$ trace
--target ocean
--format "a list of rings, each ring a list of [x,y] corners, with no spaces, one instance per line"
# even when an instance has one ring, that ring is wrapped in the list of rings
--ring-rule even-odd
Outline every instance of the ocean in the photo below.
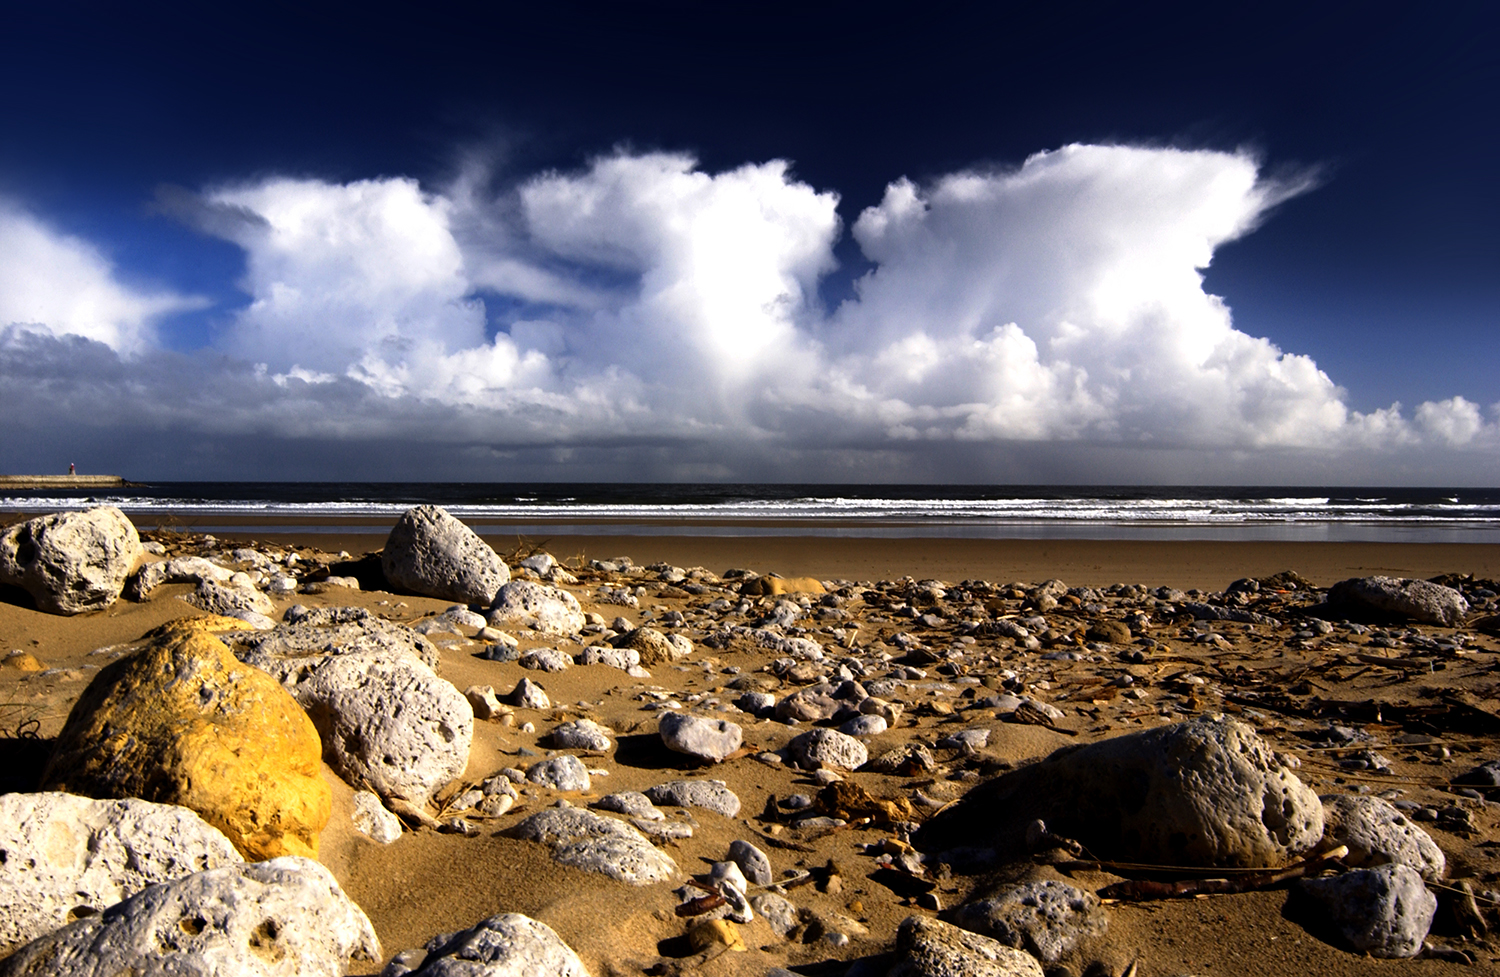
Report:
[[[576,535],[800,536],[1421,542],[1426,543],[1500,543],[1500,489],[1398,488],[820,485],[760,484],[615,484],[160,482],[98,492],[11,491],[0,497],[0,512],[32,514],[104,504],[119,506],[142,528],[177,526],[203,532],[229,532],[251,520],[264,532],[384,533],[405,508],[427,502],[441,505],[482,533]]]

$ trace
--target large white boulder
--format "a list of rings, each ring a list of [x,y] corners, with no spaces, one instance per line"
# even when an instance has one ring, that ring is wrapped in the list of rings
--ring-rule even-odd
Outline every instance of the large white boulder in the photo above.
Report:
[[[119,598],[125,583],[145,556],[135,527],[119,508],[103,506],[80,512],[67,512],[38,517],[12,526],[0,536],[0,583],[25,588],[41,610],[50,613],[70,615],[107,608]]]
[[[980,845],[1014,847],[1030,820],[1041,818],[1053,833],[1081,841],[1095,857],[1125,861],[1204,866],[1275,867],[1318,844],[1324,832],[1323,808],[1317,795],[1284,766],[1269,745],[1247,725],[1221,716],[1208,716],[1057,751],[1046,758],[975,788],[957,805],[925,823],[917,838],[921,847]]]
[[[1450,627],[1461,624],[1470,607],[1460,592],[1452,588],[1421,579],[1397,578],[1380,576],[1342,580],[1330,589],[1327,599],[1331,607],[1344,610],[1397,616]]]
[[[226,836],[187,808],[135,799],[97,800],[60,792],[0,794],[0,930],[0,946],[18,946],[82,917],[107,908],[153,884],[243,861]]]
[[[325,760],[351,786],[368,787],[383,797],[423,805],[442,787],[465,772],[472,743],[474,714],[468,699],[451,683],[437,675],[416,653],[398,647],[398,635],[379,628],[371,632],[374,642],[331,648],[316,640],[316,628],[302,624],[299,634],[277,638],[282,628],[262,636],[231,636],[249,643],[234,646],[239,659],[274,676],[302,706],[319,732]]]
[[[407,510],[392,529],[382,553],[382,569],[388,581],[398,587],[421,595],[468,604],[488,604],[510,577],[509,569],[497,553],[474,532],[439,506],[423,505]]]
[[[373,968],[383,955],[371,921],[343,892],[328,869],[307,858],[283,857],[268,861],[220,867],[152,886],[101,913],[84,918],[31,942],[0,964],[0,977],[116,977],[125,974],[189,977],[340,977],[352,958]]]

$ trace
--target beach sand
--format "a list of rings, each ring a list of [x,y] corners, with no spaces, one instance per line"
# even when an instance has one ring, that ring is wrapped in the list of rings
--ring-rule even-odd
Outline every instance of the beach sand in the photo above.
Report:
[[[821,834],[758,820],[768,798],[818,791],[807,774],[744,756],[707,769],[660,746],[651,694],[707,705],[737,673],[754,674],[776,656],[699,646],[690,660],[638,679],[602,665],[543,675],[474,656],[482,645],[457,635],[437,635],[444,656],[439,672],[461,690],[477,683],[507,693],[523,675],[542,682],[556,708],[522,715],[537,732],[478,721],[466,780],[474,782],[547,753],[543,735],[563,720],[588,716],[614,729],[618,747],[585,762],[608,773],[572,803],[685,777],[724,779],[744,803],[736,819],[693,810],[694,835],[667,848],[684,874],[705,873],[737,837],[766,849],[778,874],[837,865],[842,885],[798,887],[788,897],[823,927],[850,934],[846,947],[815,939],[817,926],[787,940],[759,919],[741,929],[748,949],[703,960],[685,952],[671,884],[634,888],[553,863],[540,847],[496,834],[559,796],[540,788],[473,838],[421,830],[381,847],[350,827],[351,790],[325,769],[336,803],[319,856],[373,920],[388,956],[499,912],[521,912],[550,924],[580,955],[595,976],[651,973],[763,974],[773,966],[791,966],[806,974],[842,974],[846,962],[890,951],[896,925],[909,914],[932,915],[867,877],[875,866],[862,847],[890,836],[876,824]],[[903,578],[1035,583],[1056,578],[1073,587],[1123,583],[1221,591],[1233,580],[1293,570],[1317,586],[1364,575],[1500,577],[1500,547],[1473,545],[895,539],[537,535],[560,560],[628,555],[640,566],[654,562],[872,583]],[[1188,627],[1164,622],[1152,633],[1165,650],[1131,671],[1150,697],[1130,704],[1097,691],[1080,697],[1104,668],[1005,650],[1009,664],[1041,683],[1076,736],[998,719],[980,709],[961,715],[931,704],[944,696],[913,692],[903,722],[871,743],[871,755],[914,740],[928,743],[968,724],[993,730],[981,764],[946,758],[953,776],[854,775],[876,796],[911,796],[915,789],[946,803],[996,771],[1065,746],[1218,710],[1244,714],[1221,667],[1231,662],[1274,679],[1313,675],[1324,698],[1421,703],[1421,686],[1438,686],[1496,714],[1498,641],[1481,636],[1441,671],[1417,676],[1395,668],[1360,667],[1346,635],[1304,648],[1251,636],[1242,625],[1216,625],[1230,649],[1195,644]],[[1493,944],[1470,944],[1477,969],[1439,960],[1391,961],[1368,959],[1331,945],[1302,926],[1281,890],[1110,906],[1109,936],[1090,954],[1102,973],[1119,974],[1136,959],[1140,975],[1454,974],[1498,971],[1500,955]],[[110,647],[129,643],[167,619],[200,613],[177,598],[190,588],[166,584],[146,603],[121,602],[99,614],[70,619],[37,613],[13,592],[0,605],[0,654],[24,650],[45,663],[44,673],[0,667],[0,720],[6,734],[34,732],[41,742],[5,738],[5,790],[27,789],[47,744]],[[1295,734],[1310,723],[1263,709],[1247,716],[1275,745],[1301,758],[1301,776],[1320,791],[1350,791],[1363,784],[1438,806],[1454,802],[1441,785],[1476,762],[1500,757],[1500,736],[1471,728],[1439,735],[1453,755],[1445,760],[1388,748],[1395,775],[1384,778],[1347,774]],[[1430,830],[1449,858],[1450,877],[1469,877],[1479,890],[1500,888],[1496,806],[1475,802],[1471,831]],[[450,606],[428,598],[336,588],[277,601],[277,614],[293,603],[361,606],[406,623]],[[219,537],[361,554],[384,544],[379,534],[270,534],[251,525]],[[647,596],[639,610],[593,604],[587,578],[571,590],[606,619],[691,610],[715,597]],[[738,713],[748,746],[779,750],[798,730]],[[937,883],[942,905],[955,907],[983,880],[959,874]],[[913,622],[858,622],[859,644],[869,647]],[[1072,884],[1091,889],[1120,878],[1105,871],[1072,872]],[[1209,679],[1191,698],[1166,691],[1187,673]],[[558,640],[523,633],[521,648],[559,646]],[[1394,726],[1371,721],[1369,728],[1388,744]],[[504,555],[517,540],[491,534],[490,543]]]

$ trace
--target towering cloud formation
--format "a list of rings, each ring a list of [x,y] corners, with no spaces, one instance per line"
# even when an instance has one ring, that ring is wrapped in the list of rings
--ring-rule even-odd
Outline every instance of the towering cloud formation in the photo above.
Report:
[[[92,244],[62,233],[11,203],[0,199],[0,326],[18,323],[55,336],[76,335],[102,342],[124,355],[133,356],[150,347],[155,341],[154,322],[164,315],[200,306],[201,302],[190,297],[138,290],[120,282],[110,261]]]
[[[305,433],[306,411],[334,412],[338,437],[377,437],[395,415],[421,420],[437,439],[505,447],[674,443],[699,457],[735,458],[741,450],[942,451],[941,444],[1075,444],[1242,451],[1492,444],[1497,428],[1463,397],[1420,405],[1408,421],[1397,406],[1367,415],[1348,410],[1342,392],[1311,360],[1236,330],[1224,301],[1203,291],[1202,272],[1219,246],[1254,229],[1273,206],[1305,187],[1265,179],[1245,154],[1108,146],[1071,146],[1032,157],[1016,170],[954,173],[923,186],[899,179],[849,229],[873,269],[855,282],[854,296],[829,311],[817,295],[842,233],[835,195],[799,183],[780,160],[709,175],[685,155],[612,153],[578,172],[541,174],[495,195],[463,181],[438,194],[402,177],[344,183],[276,178],[206,190],[194,211],[201,227],[244,248],[249,305],[231,315],[215,346],[254,369],[237,389],[267,429]],[[131,355],[149,347],[151,318],[182,306],[182,299],[130,293],[92,250],[12,210],[0,215],[0,235],[33,234],[40,299],[0,283],[0,321],[37,322],[54,334],[77,333]],[[64,303],[70,274],[102,296],[88,315]]]

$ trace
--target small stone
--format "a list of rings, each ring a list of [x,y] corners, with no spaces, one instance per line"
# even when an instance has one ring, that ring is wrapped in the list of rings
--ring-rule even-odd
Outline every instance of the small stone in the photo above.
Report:
[[[1108,919],[1098,897],[1059,880],[1043,880],[1015,886],[986,899],[965,905],[959,911],[956,922],[967,929],[990,936],[1008,946],[1027,951],[1046,964],[1054,964],[1090,940],[1103,937],[1107,931]]]
[[[577,808],[548,808],[523,820],[508,832],[511,836],[548,845],[555,861],[587,871],[593,871],[633,885],[647,885],[671,879],[679,871],[672,859],[657,849],[635,828],[624,822]]]
[[[738,865],[746,879],[751,883],[760,886],[770,885],[773,880],[772,868],[768,856],[761,850],[749,842],[742,840],[736,840],[729,845],[728,859]]]
[[[674,751],[718,763],[729,757],[739,749],[743,738],[741,727],[726,720],[716,720],[675,712],[665,712],[659,721],[658,731],[663,744]]]
[[[402,825],[398,817],[386,808],[378,795],[370,791],[359,791],[354,796],[354,809],[351,816],[355,829],[381,844],[389,844],[399,839],[402,833]]]
[[[865,746],[852,737],[831,729],[819,728],[799,735],[788,743],[788,750],[801,766],[810,769],[826,764],[854,771],[868,761],[868,752]]]
[[[611,748],[610,729],[590,719],[582,719],[560,725],[551,732],[552,745],[560,749],[578,749],[596,752],[606,752]]]
[[[551,708],[551,701],[542,687],[524,676],[505,700],[510,704],[522,708],[545,710]]]
[[[489,720],[509,710],[500,703],[493,687],[488,685],[482,686],[475,685],[467,688],[464,693],[465,697],[472,707],[476,720]]]
[[[533,650],[524,654],[519,658],[518,663],[521,667],[551,673],[562,672],[572,665],[571,657],[556,649],[545,648]]]
[[[1006,946],[991,938],[972,933],[942,921],[909,915],[899,926],[896,941],[896,964],[890,973],[910,977],[1044,977],[1044,972],[1037,960],[1025,952]]]
[[[546,924],[517,913],[504,913],[487,918],[468,930],[436,937],[427,944],[425,959],[419,969],[401,971],[413,977],[548,977],[588,977],[588,972],[574,951]]]
[[[590,786],[590,778],[587,769],[581,760],[569,754],[565,754],[533,765],[527,772],[527,778],[530,782],[559,791],[587,791]]]
[[[1430,836],[1387,801],[1371,795],[1339,795],[1323,799],[1325,819],[1325,845],[1346,844],[1351,851],[1341,860],[1350,867],[1367,868],[1389,863],[1403,864],[1417,871],[1425,880],[1434,882],[1442,878],[1446,867],[1444,854]]]
[[[737,814],[741,805],[740,798],[721,780],[678,780],[654,786],[643,793],[655,804],[685,807],[697,807],[716,812],[730,819]]]
[[[837,730],[848,736],[859,738],[875,736],[886,732],[888,728],[888,721],[880,715],[867,714],[858,716],[845,722]]]
[[[942,749],[955,749],[970,753],[983,749],[987,745],[991,732],[987,727],[961,730],[939,740],[935,746]]]
[[[1425,887],[1419,874],[1406,865],[1389,864],[1373,869],[1358,869],[1332,877],[1300,880],[1300,887],[1317,905],[1355,950],[1384,958],[1413,957],[1421,951],[1436,910],[1437,900]]]
[[[689,945],[696,951],[704,951],[716,946],[722,946],[731,951],[745,952],[747,948],[734,922],[726,919],[712,919],[697,924],[688,932]]]
[[[594,808],[624,814],[632,818],[654,821],[664,820],[666,815],[656,807],[644,793],[628,791],[607,795],[589,805]]]

